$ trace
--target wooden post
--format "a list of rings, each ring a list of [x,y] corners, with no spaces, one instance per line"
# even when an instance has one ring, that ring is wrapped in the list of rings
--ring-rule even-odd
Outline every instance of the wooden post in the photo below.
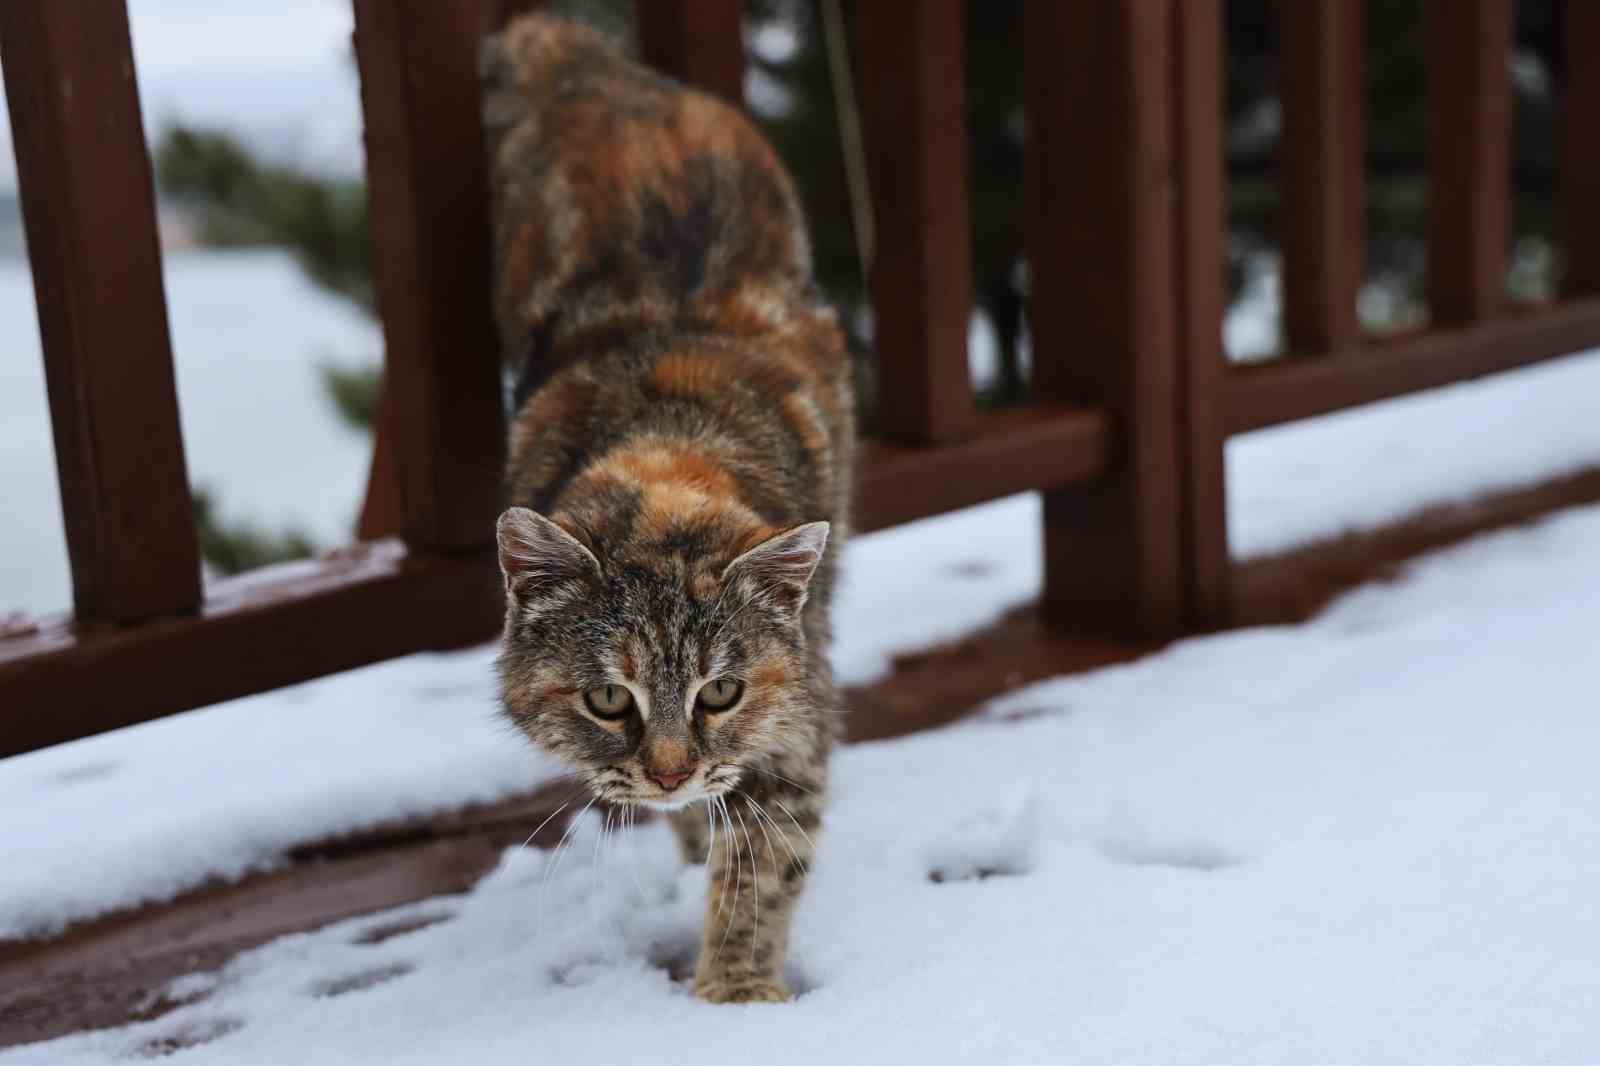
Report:
[[[45,361],[60,489],[78,618],[123,622],[196,609],[201,597],[198,555],[172,365],[150,165],[142,127],[125,5],[101,0],[52,0],[48,3],[0,3],[0,43]]]
[[[1231,564],[1225,506],[1225,441],[1226,366],[1222,329],[1225,306],[1225,186],[1223,112],[1224,77],[1223,0],[1173,0],[1176,55],[1174,122],[1179,193],[1178,238],[1179,342],[1183,373],[1183,416],[1185,465],[1184,548],[1189,625],[1202,628],[1221,626],[1229,620]]]
[[[880,428],[885,437],[909,443],[926,443],[962,437],[973,429],[975,411],[966,347],[972,300],[964,51],[965,5],[961,0],[926,0],[908,5],[895,0],[863,0],[857,10],[864,127],[875,229],[871,284],[874,300]]]
[[[1566,253],[1565,291],[1572,296],[1600,294],[1600,135],[1596,135],[1600,125],[1600,5],[1590,0],[1566,0],[1561,10],[1567,82],[1564,104],[1564,137],[1562,167]]]
[[[1035,393],[1038,398],[1106,409],[1119,425],[1118,449],[1111,473],[1091,485],[1045,495],[1045,607],[1052,620],[1079,632],[1143,634],[1171,631],[1179,625],[1183,599],[1178,340],[1176,297],[1172,15],[1168,0],[1029,0],[1025,5],[1025,80],[1029,117],[1028,193]]]
[[[1493,316],[1505,303],[1507,246],[1510,232],[1512,103],[1509,68],[1513,17],[1512,0],[1430,0],[1427,12],[1430,83],[1430,190],[1428,288],[1431,317],[1436,324],[1463,324]]]
[[[641,55],[644,61],[688,84],[712,93],[742,107],[745,64],[741,0],[636,0],[634,7]]]
[[[476,55],[482,14],[478,0],[432,0],[424,4],[399,0],[356,0],[356,45],[361,78],[378,303],[387,341],[381,447],[389,448],[400,504],[401,532],[412,548],[438,552],[473,550],[491,546],[499,507],[504,428],[501,369],[491,314],[487,175],[480,128]]]
[[[1298,352],[1328,352],[1352,345],[1360,339],[1357,299],[1365,270],[1363,18],[1363,0],[1278,0],[1282,31],[1282,85],[1284,132],[1281,158],[1285,318],[1289,347]]]

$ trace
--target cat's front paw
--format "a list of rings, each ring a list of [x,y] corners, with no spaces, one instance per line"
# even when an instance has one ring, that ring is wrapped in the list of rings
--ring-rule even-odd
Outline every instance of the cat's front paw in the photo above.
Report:
[[[790,997],[788,990],[778,981],[757,978],[734,980],[705,980],[696,982],[695,992],[697,997],[710,1003],[778,1003],[787,1001]]]

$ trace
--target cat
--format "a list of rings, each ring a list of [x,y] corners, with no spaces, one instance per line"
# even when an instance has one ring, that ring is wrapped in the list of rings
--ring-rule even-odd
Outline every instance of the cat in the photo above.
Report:
[[[739,110],[633,63],[594,29],[535,14],[517,19],[484,47],[483,68],[496,258],[495,312],[504,350],[522,367],[508,449],[507,508],[498,521],[498,550],[508,600],[499,671],[504,714],[533,741],[565,762],[600,801],[665,810],[688,861],[707,861],[709,894],[694,992],[709,1002],[779,1002],[790,995],[783,978],[791,918],[814,855],[839,712],[828,656],[830,595],[848,520],[854,435],[850,358],[835,316],[818,295],[796,189],[771,148]]]

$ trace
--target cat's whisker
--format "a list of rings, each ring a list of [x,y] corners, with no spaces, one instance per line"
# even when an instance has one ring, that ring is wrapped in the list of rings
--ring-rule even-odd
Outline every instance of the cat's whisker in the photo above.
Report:
[[[761,767],[752,765],[744,768],[765,774],[798,789],[803,792],[814,797],[817,795],[814,791],[801,784],[770,770],[765,769]]]
[[[721,950],[725,946],[734,924],[738,917],[738,903],[742,888],[742,864],[739,859],[737,841],[732,832],[732,823],[726,804],[719,798],[728,830],[729,846],[735,874],[735,890],[729,920],[725,927],[724,935],[713,958],[719,958]]]
[[[630,870],[637,891],[643,896],[644,891],[639,874],[637,850],[638,846],[637,835],[634,831],[636,810],[634,806],[630,804],[624,808],[627,832],[626,836]]]
[[[541,928],[545,896],[550,882],[565,856],[566,846],[577,824],[598,799],[598,795],[590,799],[584,807],[571,818],[557,845],[547,866],[540,890],[540,898]]]
[[[780,800],[775,795],[772,799],[790,819],[814,853],[816,850],[815,842],[812,840],[791,810]]]
[[[600,880],[599,858],[600,850],[610,824],[612,813],[609,807],[606,811],[600,832],[597,834],[595,843],[592,853],[592,864],[591,877],[594,883],[598,884]]]
[[[522,848],[527,848],[531,842],[546,825],[563,811],[569,807],[572,801],[568,801],[563,803],[542,821],[521,845]]]
[[[808,872],[808,864],[800,858],[786,835],[773,819],[771,815],[758,800],[746,793],[739,792],[751,805],[752,812],[757,818],[763,834],[767,834],[766,824],[770,824],[794,862],[800,866],[802,872]],[[769,851],[776,866],[777,852],[772,843],[770,835],[767,835]],[[764,823],[759,819],[765,819]]]
[[[754,917],[752,929],[751,964],[753,970],[755,963],[756,947],[759,940],[759,922],[760,910],[759,887],[759,873],[756,866],[755,849],[739,809],[734,808],[734,812],[739,821],[741,831],[744,836],[750,856],[750,862],[752,870],[753,910]]]
[[[725,856],[733,850],[731,820],[728,816],[724,798],[719,795],[716,800],[716,804],[719,817],[723,830],[724,852]],[[731,869],[725,861],[718,910],[719,916],[727,900]]]

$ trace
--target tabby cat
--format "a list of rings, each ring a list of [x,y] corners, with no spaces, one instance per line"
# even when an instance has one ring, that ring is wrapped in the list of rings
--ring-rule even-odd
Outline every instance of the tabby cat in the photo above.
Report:
[[[781,1001],[789,995],[782,978],[791,916],[815,849],[838,704],[828,661],[830,588],[847,518],[854,428],[849,362],[841,331],[814,288],[805,229],[793,186],[771,149],[739,111],[631,63],[591,28],[538,15],[518,19],[485,47],[484,65],[497,263],[496,311],[504,349],[523,366],[509,446],[508,507],[498,522],[498,546],[509,601],[499,668],[506,715],[534,741],[566,762],[601,802],[666,810],[689,861],[708,861],[710,894],[694,989],[710,1002]]]

